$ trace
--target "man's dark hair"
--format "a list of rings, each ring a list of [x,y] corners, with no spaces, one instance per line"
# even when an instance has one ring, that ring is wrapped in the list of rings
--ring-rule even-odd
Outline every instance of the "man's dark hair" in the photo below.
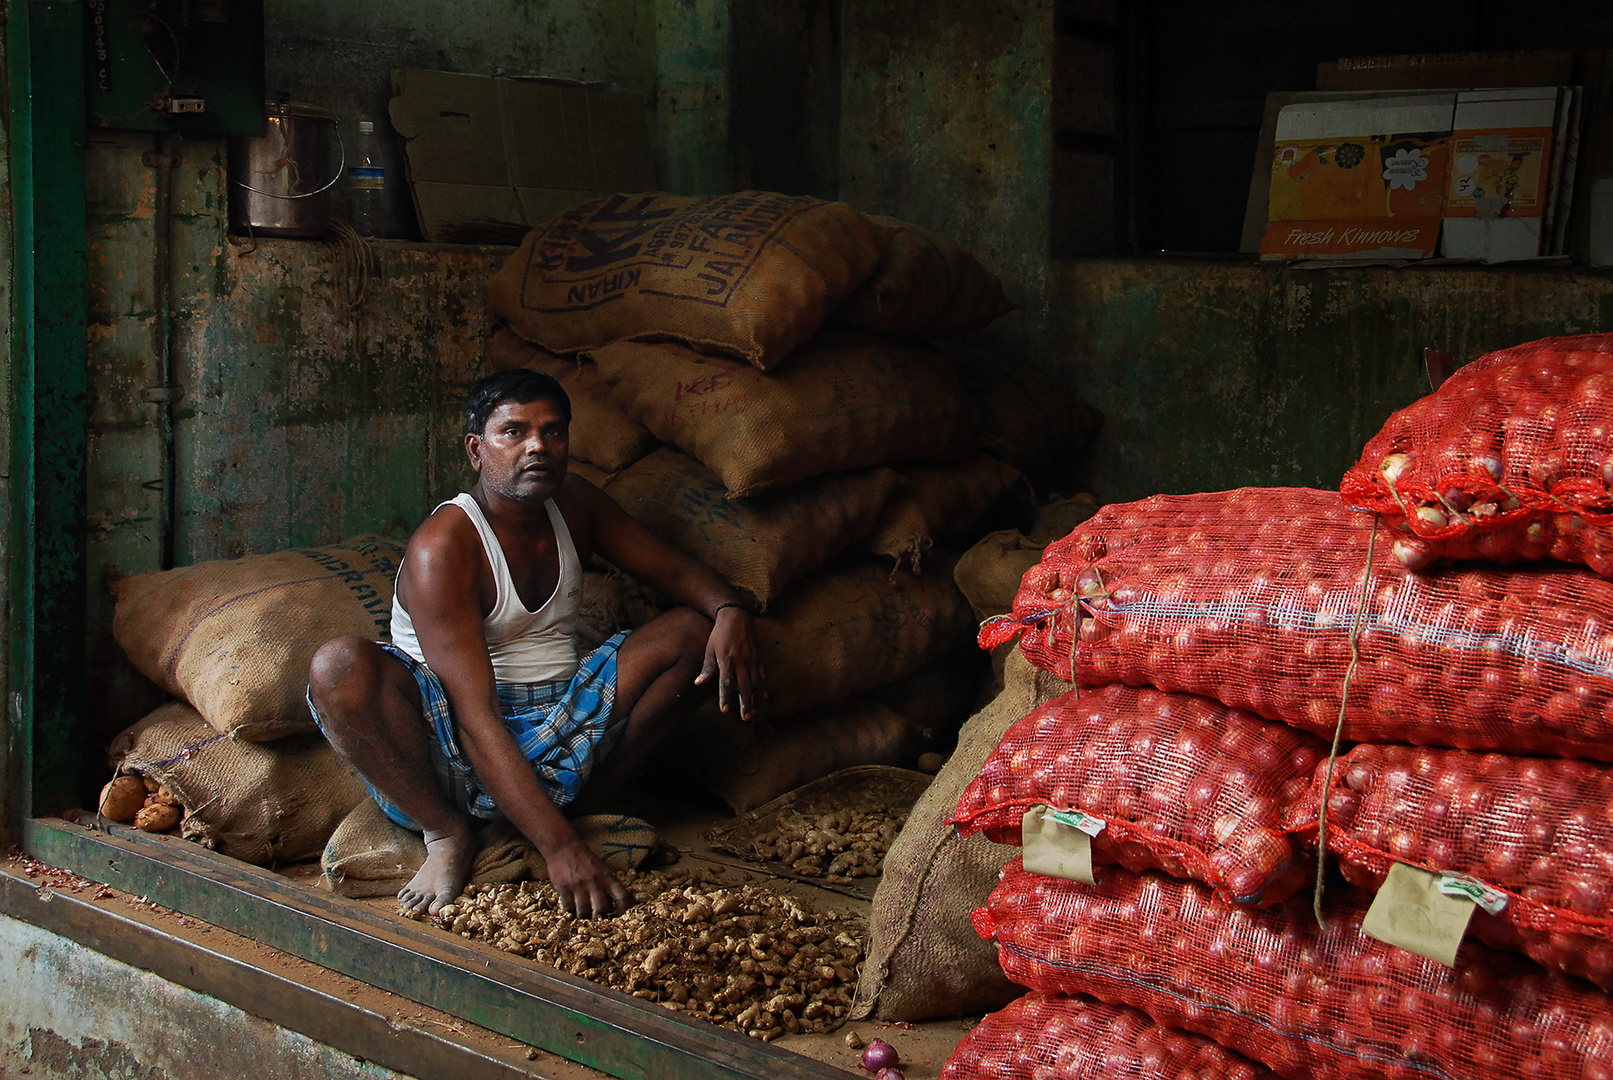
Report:
[[[469,434],[484,435],[488,419],[499,406],[508,401],[524,403],[546,398],[556,402],[569,425],[572,415],[569,397],[559,382],[544,372],[523,368],[515,368],[494,373],[479,380],[472,388],[467,398],[466,415]]]

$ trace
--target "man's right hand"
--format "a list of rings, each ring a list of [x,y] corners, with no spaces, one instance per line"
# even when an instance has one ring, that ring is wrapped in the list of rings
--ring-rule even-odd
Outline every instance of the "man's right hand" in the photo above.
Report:
[[[632,901],[632,896],[624,886],[613,877],[599,858],[579,840],[565,845],[545,858],[550,881],[556,891],[561,908],[568,913],[583,919],[608,917],[625,911]]]

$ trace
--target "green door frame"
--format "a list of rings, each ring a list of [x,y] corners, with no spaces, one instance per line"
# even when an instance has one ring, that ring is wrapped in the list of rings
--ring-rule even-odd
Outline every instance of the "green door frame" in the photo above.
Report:
[[[85,632],[86,274],[83,59],[83,3],[79,0],[11,0],[7,22],[14,241],[13,245],[9,601],[9,716],[22,760],[12,763],[11,813],[55,812],[75,804],[82,761],[83,672]]]
[[[665,1078],[726,1077],[764,1080],[828,1080],[845,1075],[837,1069],[546,968],[479,952],[436,928],[400,925],[338,900],[298,889],[260,868],[114,826],[80,825],[51,816],[78,805],[85,709],[87,309],[85,130],[83,0],[9,0],[5,30],[14,222],[11,357],[8,616],[11,755],[0,788],[0,829],[37,858],[263,942],[288,953],[619,1077]],[[81,942],[91,947],[116,932],[108,925],[84,929]]]

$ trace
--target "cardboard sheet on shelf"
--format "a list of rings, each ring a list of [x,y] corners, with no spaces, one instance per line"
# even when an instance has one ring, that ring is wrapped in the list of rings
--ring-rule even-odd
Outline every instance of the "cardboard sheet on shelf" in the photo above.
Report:
[[[1267,176],[1269,187],[1266,229],[1258,247],[1263,257],[1421,258],[1432,254],[1438,237],[1455,95],[1445,91],[1382,96],[1349,94],[1289,103],[1279,108],[1273,134],[1273,155]]]
[[[1490,262],[1526,259],[1541,254],[1543,226],[1553,178],[1551,168],[1559,120],[1566,131],[1567,109],[1572,97],[1563,87],[1547,86],[1462,92],[1457,97],[1451,144],[1450,182],[1445,198],[1442,254],[1454,258],[1475,258]]]
[[[410,183],[423,236],[430,242],[517,242],[523,233],[579,201],[623,191],[647,190],[655,187],[653,154],[644,99],[638,95],[581,86],[485,77],[419,69],[394,69],[390,120],[404,140]]]

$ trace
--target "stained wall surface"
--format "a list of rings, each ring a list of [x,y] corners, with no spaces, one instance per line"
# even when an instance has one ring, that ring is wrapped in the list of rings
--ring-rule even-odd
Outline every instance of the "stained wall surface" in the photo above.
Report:
[[[245,1059],[259,1075],[298,1080],[408,1080],[403,1074],[361,1060],[212,998],[111,958],[22,921],[0,915],[0,1076],[27,1075],[38,1080],[79,1080],[86,1077],[162,1077],[171,1080],[205,1080],[239,1073]]]
[[[469,475],[461,446],[464,391],[485,371],[479,348],[488,326],[484,283],[508,250],[329,240],[243,240],[226,232],[224,143],[195,141],[183,145],[174,180],[172,279],[174,379],[182,394],[175,411],[177,516],[174,526],[175,563],[184,564],[328,542],[369,531],[405,538],[438,500],[462,489]],[[153,337],[155,175],[148,136],[101,133],[89,143],[89,522],[88,579],[91,699],[110,703],[90,717],[87,755],[161,699],[128,665],[111,639],[112,577],[161,569],[163,446],[155,391],[164,375]]]
[[[886,0],[851,0],[843,6],[841,122],[839,149],[840,198],[868,211],[893,215],[942,232],[963,244],[1004,281],[1009,298],[1021,307],[990,327],[989,340],[1034,355],[1041,351],[1048,304],[1047,287],[1052,71],[1054,0],[1005,0],[984,4],[958,0],[937,0],[918,18],[910,5]]]

